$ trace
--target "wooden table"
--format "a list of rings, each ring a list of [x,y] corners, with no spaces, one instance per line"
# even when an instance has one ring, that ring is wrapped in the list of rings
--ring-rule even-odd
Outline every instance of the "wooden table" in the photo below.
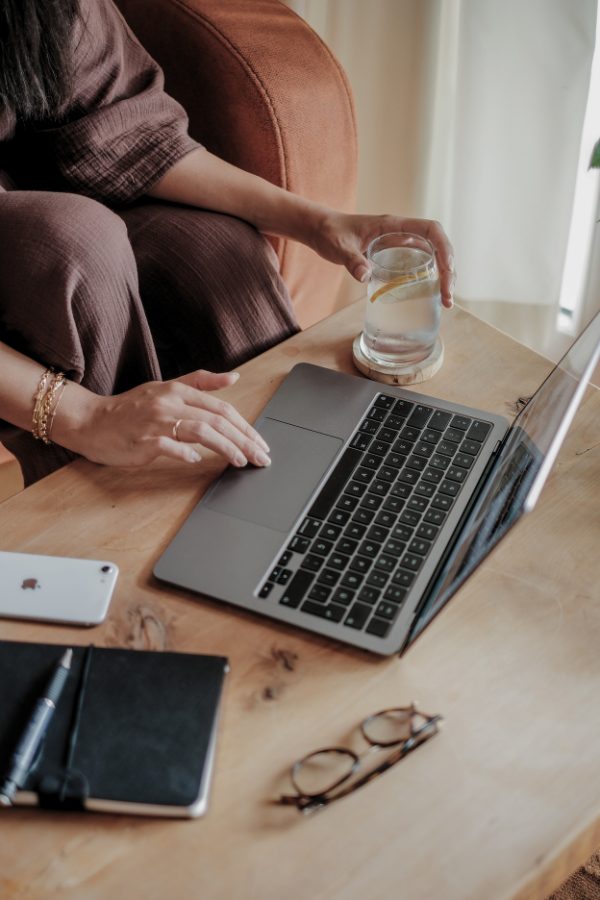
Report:
[[[0,623],[1,638],[222,654],[231,658],[211,810],[202,821],[171,821],[8,809],[0,815],[0,897],[163,900],[491,900],[546,898],[600,843],[600,396],[590,387],[536,511],[505,540],[404,658],[381,659],[163,585],[150,574],[154,563],[223,464],[208,454],[196,468],[164,460],[143,470],[110,469],[79,461],[0,506],[0,548],[114,560],[122,570],[107,623],[92,630],[10,622]],[[355,728],[367,713],[413,700],[446,719],[442,733],[370,786],[311,818],[273,804],[298,756],[327,744],[361,745]],[[445,364],[425,389],[429,394],[513,417],[522,397],[529,397],[552,368],[550,362],[457,308],[444,315]],[[294,363],[304,360],[352,373],[351,341],[362,325],[363,306],[360,302],[246,364],[237,385],[223,392],[252,422]]]

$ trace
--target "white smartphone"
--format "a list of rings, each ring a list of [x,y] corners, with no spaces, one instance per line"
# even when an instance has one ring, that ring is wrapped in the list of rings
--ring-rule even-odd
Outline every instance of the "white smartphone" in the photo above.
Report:
[[[105,619],[119,572],[118,567],[110,562],[5,552],[0,552],[0,617],[5,617],[90,626],[99,624]]]

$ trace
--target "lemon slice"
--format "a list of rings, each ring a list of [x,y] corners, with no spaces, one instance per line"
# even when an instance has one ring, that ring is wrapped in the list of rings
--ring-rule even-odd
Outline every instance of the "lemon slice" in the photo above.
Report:
[[[373,303],[384,294],[397,288],[398,286],[430,279],[433,275],[429,270],[418,275],[403,275],[391,282],[385,284],[371,295],[370,302]],[[389,298],[387,302],[390,302],[391,298]]]

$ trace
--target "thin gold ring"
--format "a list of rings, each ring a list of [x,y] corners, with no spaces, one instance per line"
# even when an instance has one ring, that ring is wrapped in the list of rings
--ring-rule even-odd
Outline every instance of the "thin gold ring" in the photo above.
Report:
[[[178,428],[182,421],[182,419],[178,419],[175,423],[173,427],[173,436],[174,440],[180,442],[180,439],[178,435]]]

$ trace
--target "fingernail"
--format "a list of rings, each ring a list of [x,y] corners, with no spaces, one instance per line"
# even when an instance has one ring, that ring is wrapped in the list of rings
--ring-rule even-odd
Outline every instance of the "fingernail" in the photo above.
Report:
[[[356,273],[360,282],[365,283],[369,279],[370,275],[368,268],[362,266],[358,268]]]
[[[195,451],[191,451],[191,462],[195,463],[200,461],[202,459],[201,458],[200,454]]]
[[[268,445],[261,436],[257,434],[256,441],[267,453],[269,452],[270,448]]]
[[[271,460],[266,454],[259,451],[256,455],[256,462],[260,465],[266,467],[271,464]]]
[[[233,375],[236,381],[240,378],[240,373],[238,372],[234,372],[229,374]]]
[[[448,265],[449,271],[453,273],[455,271],[454,266],[455,265],[453,256],[448,257]]]
[[[241,453],[237,453],[235,457],[235,463],[238,467],[242,467],[246,465],[247,464],[247,460],[245,456]]]
[[[450,299],[449,297],[450,303],[450,307],[451,309],[454,305],[453,295],[450,295]]]

